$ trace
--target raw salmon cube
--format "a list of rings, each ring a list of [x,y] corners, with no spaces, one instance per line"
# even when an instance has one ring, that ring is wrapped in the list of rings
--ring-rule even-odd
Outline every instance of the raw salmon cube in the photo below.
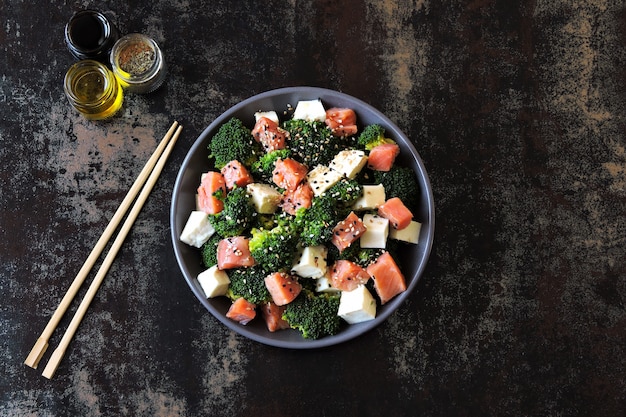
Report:
[[[365,284],[370,278],[369,273],[363,268],[354,262],[347,260],[337,260],[330,269],[330,282],[333,287],[343,291],[351,291],[359,285]]]
[[[265,284],[275,304],[279,306],[285,305],[290,303],[298,296],[302,289],[302,287],[299,283],[297,277],[283,272],[276,272],[265,277]]]
[[[385,203],[378,208],[378,214],[382,217],[388,219],[393,228],[400,230],[404,229],[410,224],[413,217],[412,213],[404,204],[401,199],[397,197],[393,197],[385,202]]]
[[[295,190],[297,186],[307,178],[307,167],[299,162],[291,158],[284,159],[278,159],[275,163],[275,167],[272,174],[272,181],[279,187],[288,190]]]
[[[393,165],[397,156],[400,152],[400,149],[398,145],[394,143],[386,143],[384,144],[378,145],[372,148],[368,156],[368,167],[378,171],[389,171]]]
[[[282,329],[286,329],[290,327],[287,321],[282,318],[285,308],[284,306],[279,306],[271,302],[269,302],[264,304],[260,307],[261,313],[266,323],[269,332],[274,332]]]
[[[219,172],[210,171],[203,175],[201,184],[198,189],[197,204],[200,210],[210,214],[216,214],[222,211],[224,206],[223,200],[215,196],[214,193],[221,189],[225,194],[226,188],[225,180],[222,174]]]
[[[246,300],[245,298],[241,297],[234,301],[231,305],[229,309],[226,314],[226,318],[227,317],[244,325],[248,324],[252,320],[256,317],[256,305]]]
[[[356,134],[358,130],[356,123],[356,114],[353,109],[333,107],[327,110],[326,113],[325,123],[331,130],[334,136],[351,136]]]
[[[387,251],[377,258],[376,262],[372,263],[367,267],[367,271],[374,280],[374,287],[383,305],[394,297],[407,289],[405,279],[400,269],[391,255]]]
[[[234,160],[229,162],[221,169],[221,173],[224,177],[226,188],[231,191],[235,186],[243,187],[253,182],[253,178],[245,166],[238,161]]]
[[[250,252],[249,247],[249,242],[248,238],[241,236],[236,236],[223,239],[218,243],[217,252],[217,265],[220,270],[251,266],[255,264],[255,261]]]
[[[313,191],[307,182],[302,182],[293,190],[286,190],[282,197],[279,205],[285,213],[293,215],[301,208],[310,208],[312,203],[313,195]]]
[[[356,240],[360,238],[367,230],[360,218],[353,212],[349,212],[351,213],[342,221],[337,224],[333,229],[333,233],[331,241],[339,250],[341,252],[352,244]]]
[[[286,144],[286,140],[288,133],[284,129],[280,128],[277,122],[267,117],[260,117],[256,122],[255,126],[251,132],[256,141],[261,143],[267,153],[275,150],[284,149]]]

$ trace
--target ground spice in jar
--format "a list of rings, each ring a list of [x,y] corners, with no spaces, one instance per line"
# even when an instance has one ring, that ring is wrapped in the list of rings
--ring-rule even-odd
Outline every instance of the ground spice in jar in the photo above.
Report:
[[[142,34],[128,34],[118,40],[115,44],[112,50],[110,60],[113,72],[120,82],[122,86],[126,91],[134,93],[149,93],[157,89],[164,82],[166,75],[166,67],[162,52],[155,41],[149,37]]]
[[[132,75],[139,75],[149,70],[155,61],[155,52],[149,44],[140,41],[138,42],[128,44],[124,49],[119,52],[119,69]]]

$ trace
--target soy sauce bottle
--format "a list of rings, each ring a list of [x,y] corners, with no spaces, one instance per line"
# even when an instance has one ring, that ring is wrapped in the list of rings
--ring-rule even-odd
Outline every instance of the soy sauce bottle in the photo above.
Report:
[[[67,46],[72,55],[79,60],[86,59],[92,59],[108,64],[110,51],[119,37],[118,30],[108,18],[103,14],[94,10],[83,10],[74,14],[65,27],[65,38]]]

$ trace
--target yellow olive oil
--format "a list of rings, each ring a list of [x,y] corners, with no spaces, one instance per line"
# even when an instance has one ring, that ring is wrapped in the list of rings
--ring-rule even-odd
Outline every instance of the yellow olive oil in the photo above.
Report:
[[[111,71],[105,65],[93,60],[82,60],[72,65],[66,74],[64,85],[66,95],[71,105],[85,117],[89,119],[96,120],[106,119],[116,114],[122,106],[123,100],[123,92],[122,87]]]

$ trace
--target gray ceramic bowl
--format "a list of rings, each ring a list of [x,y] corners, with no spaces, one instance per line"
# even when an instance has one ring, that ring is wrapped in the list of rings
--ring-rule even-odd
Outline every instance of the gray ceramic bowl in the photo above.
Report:
[[[371,106],[351,96],[331,90],[309,87],[295,87],[274,90],[256,95],[232,107],[216,119],[202,132],[189,151],[180,169],[173,191],[170,217],[173,246],[177,260],[185,280],[200,302],[223,324],[242,335],[259,342],[283,348],[302,349],[325,347],[350,340],[372,329],[387,319],[404,301],[415,288],[424,270],[432,246],[434,231],[434,203],[431,187],[423,162],[409,139],[388,118]],[[387,134],[399,144],[401,152],[397,160],[400,164],[413,167],[420,187],[419,192],[420,202],[419,211],[415,214],[415,220],[422,222],[419,244],[410,247],[398,261],[407,281],[407,290],[379,308],[375,319],[367,322],[345,326],[337,335],[314,340],[305,339],[295,330],[283,330],[272,333],[267,330],[263,319],[259,317],[245,326],[224,317],[231,302],[225,297],[206,299],[196,277],[203,269],[199,250],[180,242],[179,237],[190,213],[195,207],[195,195],[202,173],[214,167],[209,160],[207,147],[213,135],[223,123],[233,117],[239,117],[249,128],[254,125],[254,112],[261,110],[275,110],[279,115],[290,106],[295,106],[299,100],[321,99],[326,107],[347,107],[355,110],[359,126],[376,123],[385,127]]]

